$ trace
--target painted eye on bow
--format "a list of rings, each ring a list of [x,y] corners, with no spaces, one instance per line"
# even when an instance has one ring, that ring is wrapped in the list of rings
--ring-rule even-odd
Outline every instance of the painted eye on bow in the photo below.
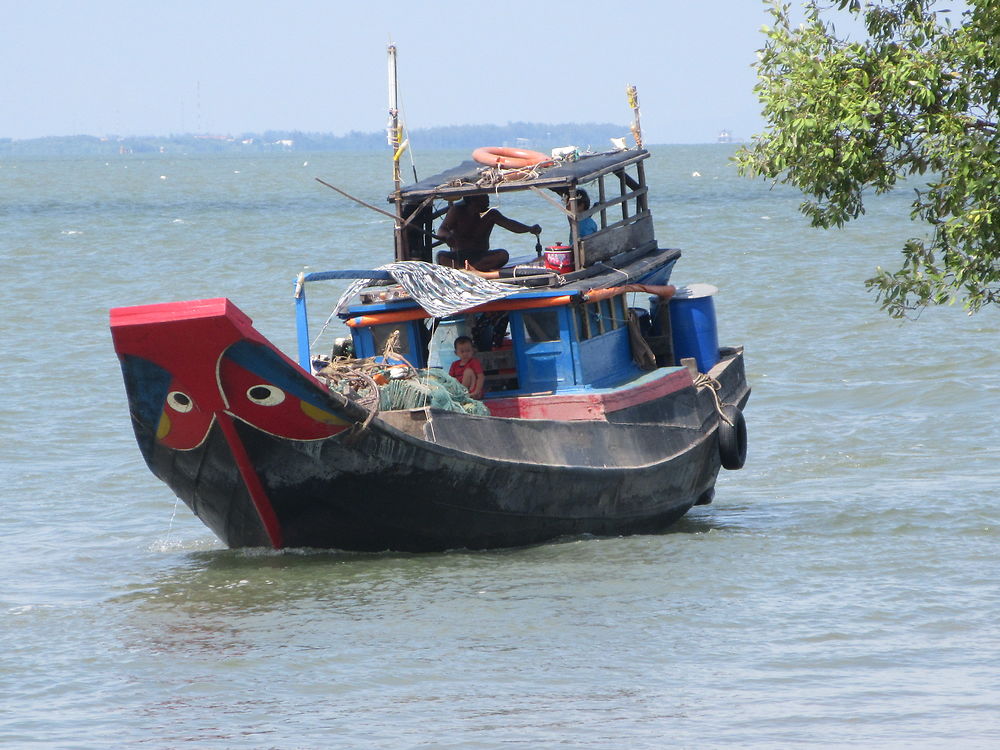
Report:
[[[255,404],[266,406],[275,406],[282,403],[285,399],[285,392],[275,386],[262,384],[250,387],[246,392],[248,399]]]
[[[171,407],[174,411],[181,413],[186,413],[191,411],[194,407],[194,402],[188,395],[180,391],[172,391],[167,394],[166,401],[167,405]]]

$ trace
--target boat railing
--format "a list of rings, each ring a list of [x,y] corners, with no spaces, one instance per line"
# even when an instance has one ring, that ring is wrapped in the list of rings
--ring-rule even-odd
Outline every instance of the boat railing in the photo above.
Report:
[[[294,294],[296,311],[297,353],[300,366],[308,372],[311,372],[311,351],[305,287],[307,283],[316,281],[354,279],[370,279],[374,281],[391,281],[392,277],[387,271],[367,270],[337,270],[339,271],[303,272],[296,277]]]
[[[349,280],[366,279],[376,282],[394,281],[392,275],[387,270],[342,270],[320,272],[300,273],[296,279],[294,293],[296,310],[297,348],[298,361],[303,368],[310,372],[312,361],[312,343],[310,337],[305,287],[307,283],[328,280]],[[337,313],[348,327],[354,328],[393,322],[401,322],[434,316],[422,308],[417,301],[408,297],[399,298],[393,297],[379,301],[365,302],[363,293],[360,315],[357,306],[345,306]],[[460,311],[466,313],[478,313],[498,311],[510,311],[566,305],[581,292],[577,289],[560,288],[551,289],[524,289],[518,292],[515,298],[500,299],[479,303],[471,303]]]

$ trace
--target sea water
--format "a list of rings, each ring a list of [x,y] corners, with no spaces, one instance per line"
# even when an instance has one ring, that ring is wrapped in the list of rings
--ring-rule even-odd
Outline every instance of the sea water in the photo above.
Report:
[[[383,208],[390,183],[386,154],[166,155],[0,160],[2,331],[0,430],[2,573],[0,577],[0,746],[15,748],[205,748],[784,747],[798,745],[877,747],[994,747],[1000,745],[1000,510],[998,316],[993,308],[970,318],[957,307],[927,310],[915,321],[897,322],[882,314],[862,284],[878,265],[894,269],[903,241],[923,230],[909,222],[906,192],[874,202],[864,220],[839,232],[809,229],[792,190],[738,178],[728,160],[733,146],[655,147],[646,172],[660,245],[683,248],[674,283],[712,283],[721,345],[744,345],[752,395],[746,412],[751,445],[745,470],[721,474],[714,504],[695,509],[668,534],[624,538],[572,539],[526,549],[421,555],[227,549],[146,469],[135,444],[107,317],[111,306],[228,296],[278,345],[294,353],[293,282],[298,271],[374,266],[391,260],[391,221],[314,182],[317,176]],[[500,198],[497,206],[514,219],[543,225],[543,246],[565,237],[564,218],[532,195]],[[309,292],[316,335],[342,286]],[[435,151],[417,161],[421,178],[467,155]],[[496,231],[495,240],[515,254],[532,252],[533,238]],[[323,332],[318,346],[344,332],[336,323]]]

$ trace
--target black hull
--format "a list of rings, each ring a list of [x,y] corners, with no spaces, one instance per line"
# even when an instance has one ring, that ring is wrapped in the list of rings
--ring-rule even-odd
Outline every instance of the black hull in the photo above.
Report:
[[[557,421],[466,417],[447,412],[391,413],[358,433],[345,433],[321,440],[292,440],[271,435],[237,419],[232,424],[264,489],[281,532],[278,545],[261,520],[218,422],[213,425],[205,441],[194,450],[176,451],[157,443],[147,455],[150,467],[229,547],[278,546],[372,551],[393,550],[414,552],[523,546],[567,536],[589,534],[601,536],[659,532],[667,528],[696,503],[710,499],[720,466],[717,413],[709,390],[690,387],[610,415],[607,421]],[[748,396],[741,354],[735,353],[719,368],[724,400],[744,404]],[[139,421],[134,421],[140,444],[153,442]]]
[[[667,283],[680,251],[658,247],[642,163],[650,154],[638,148],[590,155],[510,173],[493,186],[481,182],[481,167],[472,161],[394,193],[398,216],[407,216],[395,235],[396,262],[375,270],[341,270],[298,274],[295,289],[298,361],[293,361],[253,327],[251,319],[225,297],[116,308],[111,311],[112,335],[122,368],[138,443],[149,467],[230,547],[256,546],[416,551],[516,547],[577,535],[621,535],[664,530],[694,505],[711,501],[719,469],[743,466],[747,437],[741,409],[749,396],[741,349],[719,349],[711,291],[692,287],[681,293]],[[576,210],[568,210],[575,270],[561,274],[513,266],[499,284],[429,263],[436,202],[527,189],[563,196]],[[444,340],[458,344],[469,333],[480,339],[487,396],[483,404],[460,404],[430,382],[436,375],[392,384],[396,363],[423,371]],[[351,331],[351,361],[314,352],[306,300],[306,284],[335,279],[354,279],[334,312]],[[389,411],[372,415],[361,399],[376,393]],[[579,186],[599,182],[599,197],[589,208]],[[628,294],[650,294],[649,310],[629,308]],[[579,221],[599,214],[601,226],[581,235]]]

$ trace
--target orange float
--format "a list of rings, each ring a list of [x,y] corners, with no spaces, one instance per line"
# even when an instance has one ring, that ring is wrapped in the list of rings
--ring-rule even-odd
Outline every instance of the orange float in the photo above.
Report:
[[[480,147],[473,151],[472,158],[479,163],[504,168],[522,168],[552,161],[551,157],[543,153],[531,150],[503,147]]]

